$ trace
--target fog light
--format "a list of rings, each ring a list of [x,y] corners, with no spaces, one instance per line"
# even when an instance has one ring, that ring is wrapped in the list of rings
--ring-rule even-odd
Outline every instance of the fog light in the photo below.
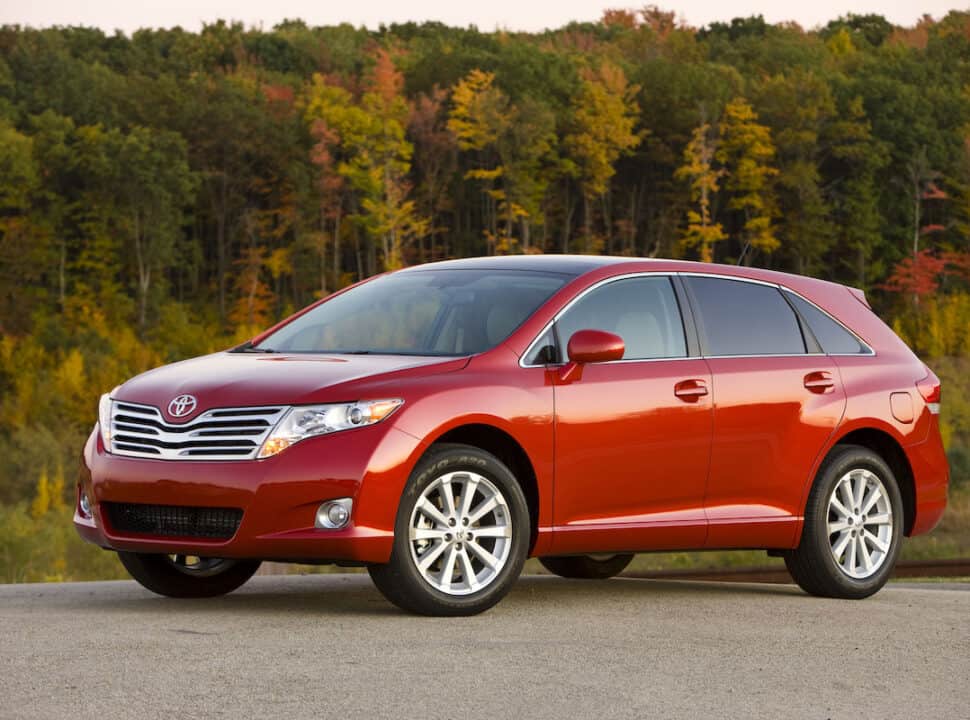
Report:
[[[349,521],[352,509],[353,500],[350,498],[343,498],[335,500],[327,501],[320,505],[316,513],[315,527],[323,529],[340,529],[347,525]]]
[[[79,504],[79,508],[81,513],[84,517],[88,518],[92,517],[90,501],[86,493],[82,490],[80,494]]]

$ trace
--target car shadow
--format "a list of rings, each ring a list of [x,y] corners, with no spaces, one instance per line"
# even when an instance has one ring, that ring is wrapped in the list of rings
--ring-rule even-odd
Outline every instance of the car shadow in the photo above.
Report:
[[[223,597],[204,599],[171,599],[157,596],[131,582],[107,583],[87,583],[89,590],[77,607],[78,612],[118,611],[140,613],[204,614],[217,613],[272,615],[296,613],[312,615],[367,616],[402,616],[401,612],[382,597],[365,574],[308,574],[280,576],[258,576],[234,593]],[[796,596],[802,593],[791,585],[620,578],[602,581],[573,580],[544,575],[531,575],[520,578],[509,595],[497,606],[497,611],[533,610],[544,605],[561,610],[580,605],[586,612],[600,602],[611,605],[619,601],[669,601],[688,595],[694,598],[727,594],[750,595]],[[32,602],[35,607],[45,605],[45,593]]]

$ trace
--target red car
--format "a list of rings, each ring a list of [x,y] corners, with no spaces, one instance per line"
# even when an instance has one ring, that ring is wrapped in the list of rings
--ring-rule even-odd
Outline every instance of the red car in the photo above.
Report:
[[[823,281],[757,269],[674,261],[575,256],[520,256],[447,261],[372,278],[316,303],[238,348],[150,370],[101,397],[99,422],[84,449],[74,521],[83,538],[116,552],[131,575],[149,590],[173,597],[213,596],[233,591],[254,574],[261,560],[365,566],[382,594],[403,609],[433,615],[466,615],[486,610],[507,593],[530,555],[564,578],[606,578],[622,571],[637,551],[758,548],[783,557],[795,581],[810,594],[857,599],[876,593],[891,573],[902,539],[934,528],[945,508],[949,472],[938,426],[940,381],[870,309],[861,291]]]

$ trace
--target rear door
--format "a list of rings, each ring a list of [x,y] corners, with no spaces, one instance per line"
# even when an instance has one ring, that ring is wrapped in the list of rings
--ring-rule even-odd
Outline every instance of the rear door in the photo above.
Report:
[[[565,348],[571,335],[581,329],[598,329],[621,335],[627,351],[621,361],[586,364],[578,375],[563,382],[556,371],[550,372],[555,391],[555,447],[554,546],[556,553],[702,547],[706,530],[703,502],[709,460],[712,425],[710,375],[706,362],[697,356],[696,335],[686,333],[674,280],[661,274],[616,279],[596,287],[575,301],[554,324],[560,347]]]
[[[802,496],[816,458],[842,417],[846,402],[837,367],[822,349],[776,285],[712,276],[684,276],[699,329],[702,349],[713,375],[714,425],[710,472],[705,502],[709,526],[707,545],[714,547],[786,547],[793,542],[802,513]]]

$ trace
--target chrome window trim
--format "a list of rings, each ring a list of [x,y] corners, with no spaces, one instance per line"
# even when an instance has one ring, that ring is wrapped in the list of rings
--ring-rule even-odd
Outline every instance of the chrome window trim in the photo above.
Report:
[[[541,368],[562,366],[567,363],[527,364],[525,361],[539,341],[570,308],[587,294],[602,286],[619,280],[643,277],[705,277],[743,282],[775,288],[780,292],[789,292],[815,307],[834,322],[851,334],[869,352],[861,353],[823,353],[724,355],[706,355],[702,352],[696,356],[690,356],[663,358],[647,358],[625,359],[596,363],[607,365],[611,364],[709,359],[808,357],[873,357],[877,355],[873,348],[843,323],[815,303],[792,289],[777,283],[716,273],[708,273],[693,271],[666,271],[659,270],[632,272],[605,278],[584,289],[564,306],[538,333],[520,356],[518,363],[521,368]]]
[[[540,331],[519,358],[519,366],[524,368],[535,367],[552,367],[559,366],[566,363],[540,364],[526,364],[525,360],[542,337],[576,303],[592,291],[612,282],[628,279],[648,277],[671,277],[677,273],[662,271],[639,271],[609,277],[601,280],[583,290],[561,309],[554,316]],[[686,355],[682,357],[660,358],[641,358],[610,361],[598,364],[628,363],[635,362],[650,362],[680,360],[696,360],[700,356],[692,356]]]

